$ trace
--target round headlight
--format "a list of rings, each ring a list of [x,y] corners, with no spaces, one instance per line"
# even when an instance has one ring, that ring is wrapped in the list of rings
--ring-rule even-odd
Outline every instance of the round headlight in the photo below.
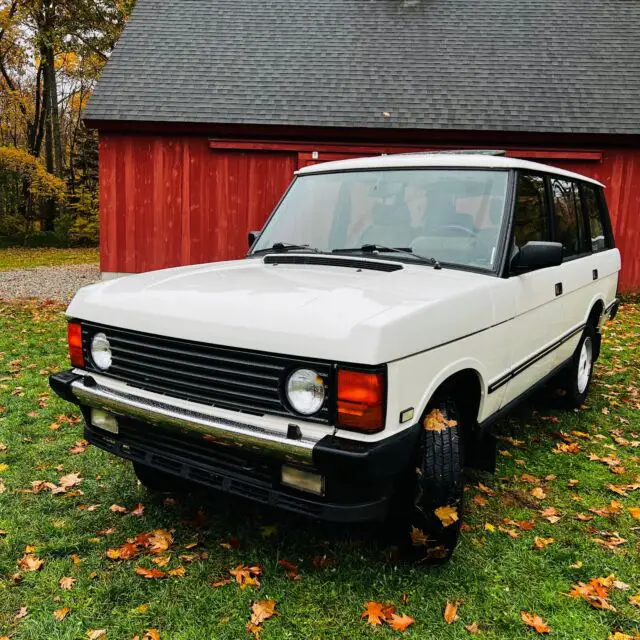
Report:
[[[94,335],[91,344],[91,358],[97,367],[102,370],[108,370],[112,363],[112,358],[111,347],[107,336],[103,333],[98,333]]]
[[[293,409],[297,412],[304,415],[311,415],[317,413],[322,407],[325,397],[324,381],[315,371],[308,369],[298,369],[291,374],[287,380],[286,391],[287,398]]]

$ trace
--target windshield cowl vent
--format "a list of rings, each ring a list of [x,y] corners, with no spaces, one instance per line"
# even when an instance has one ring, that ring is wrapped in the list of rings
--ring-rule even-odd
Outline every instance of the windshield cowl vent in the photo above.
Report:
[[[402,270],[403,266],[397,263],[377,261],[365,259],[353,258],[323,256],[317,255],[272,254],[265,257],[264,264],[287,264],[310,265],[317,265],[372,270],[386,272],[391,272]]]

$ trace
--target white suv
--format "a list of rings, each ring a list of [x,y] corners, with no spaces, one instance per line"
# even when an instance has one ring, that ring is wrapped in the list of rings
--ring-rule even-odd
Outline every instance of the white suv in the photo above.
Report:
[[[152,489],[176,488],[180,478],[304,514],[335,521],[392,520],[410,552],[420,560],[448,558],[455,545],[461,524],[464,465],[488,469],[495,466],[495,444],[489,427],[538,386],[555,377],[568,407],[580,406],[587,394],[594,362],[599,355],[601,323],[617,311],[616,289],[621,256],[614,246],[602,185],[588,178],[540,164],[480,153],[472,154],[415,154],[342,161],[302,169],[260,233],[249,234],[253,246],[245,259],[142,274],[86,287],[78,293],[68,309],[71,370],[50,377],[56,393],[80,406],[86,420],[86,440],[132,462],[140,481]]]

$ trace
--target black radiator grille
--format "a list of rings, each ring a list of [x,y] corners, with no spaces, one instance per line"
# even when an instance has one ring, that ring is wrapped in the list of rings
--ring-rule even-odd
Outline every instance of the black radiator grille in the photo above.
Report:
[[[164,337],[91,323],[83,321],[82,326],[86,370],[102,373],[91,361],[90,346],[92,337],[98,332],[106,333],[111,345],[113,363],[106,375],[147,390],[200,403],[257,415],[268,414],[290,416],[295,415],[288,407],[282,395],[283,384],[290,372],[299,367],[313,368],[322,376],[328,388],[332,385],[332,364],[322,361],[312,361]],[[323,408],[314,416],[308,419],[319,422],[329,422],[329,403],[326,399]]]

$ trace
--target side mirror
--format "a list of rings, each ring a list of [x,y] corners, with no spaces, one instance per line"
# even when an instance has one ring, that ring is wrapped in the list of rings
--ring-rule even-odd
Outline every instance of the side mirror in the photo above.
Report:
[[[512,271],[516,273],[522,273],[548,267],[557,266],[562,263],[563,255],[563,247],[562,243],[541,241],[529,241],[521,248],[512,259],[511,264]]]
[[[250,250],[259,238],[261,234],[261,231],[251,231],[249,232],[248,233],[248,246]]]

